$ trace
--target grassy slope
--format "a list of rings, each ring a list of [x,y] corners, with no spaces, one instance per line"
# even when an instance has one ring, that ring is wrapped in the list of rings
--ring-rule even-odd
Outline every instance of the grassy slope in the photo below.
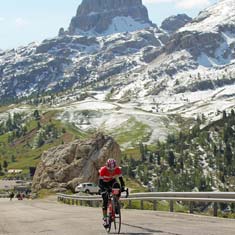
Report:
[[[32,141],[36,135],[37,131],[37,123],[34,119],[26,123],[27,129],[28,130],[25,136],[23,136],[15,140],[13,144],[8,143],[8,133],[0,136],[0,163],[7,159],[8,163],[8,169],[14,168],[18,169],[22,169],[27,173],[29,166],[36,166],[40,159],[42,152],[54,146],[60,145],[62,142],[66,143],[78,138],[84,139],[87,135],[74,129],[71,125],[67,125],[62,123],[54,118],[57,112],[45,112],[41,117],[40,123],[42,127],[50,122],[50,123],[55,125],[57,129],[61,130],[63,127],[66,131],[65,132],[52,142],[44,145],[40,148],[32,149],[30,145],[31,145]],[[12,162],[11,159],[12,154],[16,157],[16,162]]]
[[[46,111],[41,116],[40,123],[42,127],[49,123],[54,124],[59,131],[63,128],[67,131],[57,139],[50,143],[46,144],[39,148],[34,149],[30,146],[37,133],[37,121],[32,119],[26,123],[27,131],[26,135],[16,139],[13,144],[8,143],[8,139],[9,133],[0,136],[0,162],[7,160],[9,164],[8,169],[14,168],[19,169],[28,170],[28,166],[36,166],[40,159],[42,152],[52,147],[60,144],[69,142],[77,138],[86,138],[89,134],[77,131],[79,130],[70,124],[61,123],[63,122],[55,119],[57,112],[55,111]],[[138,147],[138,143],[146,138],[150,132],[149,127],[135,120],[135,118],[131,118],[126,124],[129,128],[122,128],[115,130],[112,135],[120,145],[129,142],[137,146],[137,148],[127,150],[128,155],[134,155],[135,158],[139,158],[140,155]],[[11,156],[14,155],[16,159],[16,163],[11,161]],[[1,107],[1,111],[7,110],[7,108]]]
[[[151,131],[148,125],[144,124],[143,123],[138,121],[133,117],[132,117],[125,123],[124,123],[122,128],[118,128],[111,132],[116,141],[121,145],[128,143],[130,143],[134,146],[138,144],[139,142],[148,140]]]

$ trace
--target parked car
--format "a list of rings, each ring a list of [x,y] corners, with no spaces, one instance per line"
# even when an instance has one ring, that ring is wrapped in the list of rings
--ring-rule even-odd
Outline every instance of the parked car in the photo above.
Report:
[[[98,194],[100,193],[100,189],[96,184],[91,182],[86,182],[88,183],[82,183],[78,185],[75,189],[75,192],[82,192],[92,194]]]

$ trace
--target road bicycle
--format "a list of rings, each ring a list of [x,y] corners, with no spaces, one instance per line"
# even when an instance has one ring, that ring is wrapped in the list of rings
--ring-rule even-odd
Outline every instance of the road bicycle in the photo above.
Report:
[[[110,233],[112,226],[113,225],[115,232],[119,234],[121,230],[121,206],[119,201],[120,195],[121,197],[121,192],[120,188],[113,188],[109,191],[107,191],[108,197],[108,206],[107,210],[108,220],[108,226],[106,229],[107,232]],[[124,192],[126,193],[125,197],[127,198],[129,196],[129,192],[128,188],[123,191]]]

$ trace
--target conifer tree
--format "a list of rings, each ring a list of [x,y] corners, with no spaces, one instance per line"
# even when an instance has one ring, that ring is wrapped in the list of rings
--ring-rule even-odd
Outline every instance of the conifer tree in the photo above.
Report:
[[[39,120],[40,119],[40,115],[38,110],[35,110],[33,114],[33,115],[35,119],[35,120]]]
[[[232,163],[232,158],[233,156],[230,144],[228,143],[226,143],[225,153],[225,157],[227,165],[230,166]]]
[[[8,163],[5,159],[3,163],[3,169],[4,167],[5,171],[7,171],[8,165]]]
[[[168,163],[170,167],[176,166],[175,165],[175,156],[173,152],[174,151],[169,151],[168,154]]]

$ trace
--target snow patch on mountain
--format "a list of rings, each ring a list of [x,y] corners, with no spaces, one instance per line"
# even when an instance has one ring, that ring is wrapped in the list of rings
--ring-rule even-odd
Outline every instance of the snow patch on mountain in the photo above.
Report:
[[[132,32],[145,29],[151,27],[152,25],[148,23],[142,23],[135,20],[132,17],[128,16],[127,17],[123,16],[117,16],[113,18],[112,21],[107,30],[101,33],[96,32],[94,28],[87,31],[84,31],[80,29],[76,29],[76,32],[75,32],[77,35],[94,36],[98,37],[111,35],[119,33]]]
[[[190,23],[178,30],[181,32],[186,31],[192,31],[207,32],[218,31],[218,27],[223,24],[231,23],[231,22],[235,23],[235,13],[234,15],[235,9],[235,1],[233,0],[220,0],[219,3],[212,6],[201,12],[198,17],[195,18],[192,23]]]
[[[148,23],[141,23],[136,21],[131,17],[130,16],[126,17],[122,16],[119,16],[112,19],[112,23],[107,30],[102,34],[107,35],[124,32],[131,32],[139,30],[150,27],[151,25]]]

